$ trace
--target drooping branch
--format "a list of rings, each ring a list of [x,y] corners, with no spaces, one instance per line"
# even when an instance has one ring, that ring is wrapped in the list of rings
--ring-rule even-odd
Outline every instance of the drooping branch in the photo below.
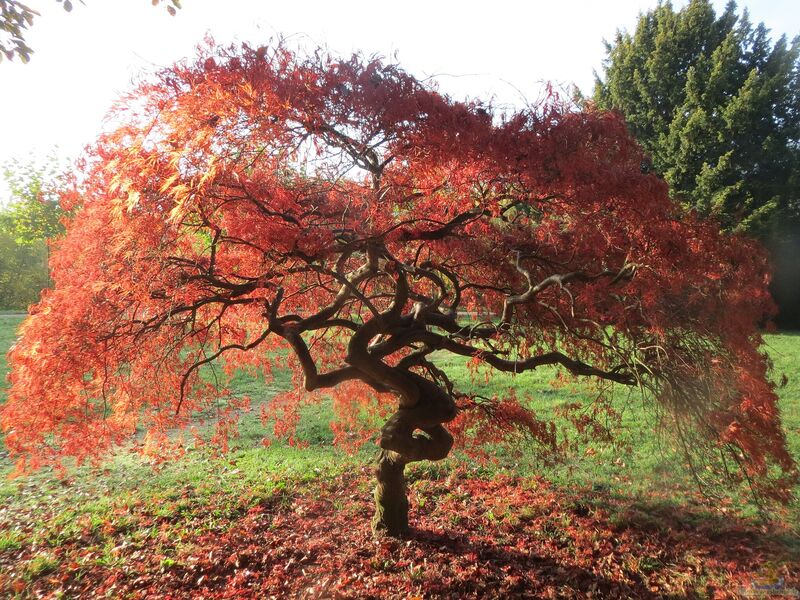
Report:
[[[228,344],[220,348],[214,353],[194,362],[184,373],[181,379],[178,402],[176,403],[175,414],[179,414],[181,407],[186,395],[186,385],[191,375],[197,370],[203,366],[212,362],[221,356],[226,352],[233,350],[248,351],[253,349],[260,345],[268,336],[272,332],[268,327],[256,339],[249,343],[245,344]]]
[[[399,239],[404,242],[413,241],[432,241],[444,239],[454,234],[456,230],[482,217],[488,216],[490,213],[480,206],[459,214],[451,220],[432,230],[411,229],[407,227],[403,227]]]
[[[412,343],[423,343],[432,348],[444,350],[463,356],[477,358],[502,372],[519,373],[546,365],[561,365],[574,375],[592,376],[628,385],[634,385],[638,382],[635,374],[631,372],[627,365],[621,365],[607,370],[599,368],[568,356],[558,351],[549,352],[522,360],[507,360],[492,351],[458,342],[453,339],[420,327],[405,331],[372,348],[375,356],[387,356]]]
[[[521,263],[522,255],[518,251],[515,261],[515,267],[523,275],[529,287],[520,294],[509,296],[505,299],[500,322],[502,327],[508,325],[512,319],[515,306],[531,302],[539,293],[552,286],[563,288],[572,281],[588,282],[597,280],[601,278],[612,278],[611,284],[616,283],[621,280],[628,280],[634,276],[636,269],[635,265],[626,262],[618,271],[607,269],[593,274],[580,271],[576,271],[560,274],[552,274],[534,285],[530,270],[524,268]]]

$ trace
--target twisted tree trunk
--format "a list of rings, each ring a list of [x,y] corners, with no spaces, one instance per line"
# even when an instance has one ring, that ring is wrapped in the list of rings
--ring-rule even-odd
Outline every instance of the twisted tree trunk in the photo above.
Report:
[[[409,507],[404,469],[409,462],[424,460],[442,460],[447,456],[453,444],[453,438],[442,424],[453,419],[456,414],[456,406],[449,394],[431,382],[420,377],[417,381],[421,391],[419,404],[411,408],[401,407],[383,426],[379,443],[382,449],[376,471],[377,481],[374,494],[375,502],[375,513],[372,523],[373,532],[399,538],[408,532],[408,513]]]
[[[374,532],[399,537],[408,531],[408,504],[404,470],[409,462],[424,460],[441,460],[447,456],[453,444],[453,438],[442,424],[453,420],[457,413],[455,402],[447,391],[432,381],[410,370],[415,363],[412,357],[424,362],[425,354],[410,355],[396,366],[387,365],[381,359],[410,343],[403,336],[424,331],[424,324],[418,323],[414,314],[402,316],[402,311],[409,297],[408,281],[402,270],[395,267],[392,271],[396,280],[395,296],[388,309],[367,321],[356,330],[349,341],[346,362],[360,371],[364,380],[377,389],[391,390],[398,394],[399,408],[382,428],[379,444],[382,449],[376,474],[377,480],[375,491],[376,512],[372,523]],[[390,340],[402,339],[403,343],[396,347],[390,341],[371,343],[378,336],[395,328]],[[368,254],[377,262],[377,249],[368,249]]]

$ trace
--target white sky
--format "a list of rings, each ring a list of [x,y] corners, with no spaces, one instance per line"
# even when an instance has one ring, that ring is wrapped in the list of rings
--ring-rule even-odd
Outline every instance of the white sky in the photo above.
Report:
[[[57,147],[59,156],[73,158],[101,131],[103,117],[113,100],[127,89],[137,74],[191,55],[196,44],[209,32],[219,43],[237,40],[263,43],[276,35],[292,36],[307,46],[326,45],[336,53],[347,54],[355,50],[392,56],[396,53],[402,67],[419,77],[435,76],[443,90],[456,97],[494,97],[498,102],[520,104],[523,96],[535,100],[545,80],[565,86],[575,84],[585,92],[591,92],[594,68],[599,70],[604,53],[603,40],[612,38],[617,28],[634,29],[638,13],[656,6],[657,0],[608,0],[450,1],[438,0],[394,2],[368,1],[183,0],[184,8],[171,18],[164,6],[152,7],[150,0],[83,0],[68,14],[53,0],[28,0],[27,4],[41,13],[26,39],[35,52],[30,63],[0,62],[0,165],[15,157],[44,156]],[[799,0],[748,0],[740,6],[748,6],[752,22],[765,21],[775,39],[785,32],[790,38],[800,33]],[[719,12],[725,0],[714,0]],[[675,0],[674,5],[683,6],[686,0]]]

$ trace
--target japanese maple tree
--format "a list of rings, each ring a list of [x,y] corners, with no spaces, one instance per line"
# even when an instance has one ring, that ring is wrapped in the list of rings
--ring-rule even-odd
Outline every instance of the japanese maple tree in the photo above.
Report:
[[[279,44],[268,48],[205,48],[198,59],[170,67],[142,83],[116,107],[117,130],[100,138],[61,204],[72,216],[51,260],[55,285],[33,309],[11,354],[11,388],[1,416],[8,446],[24,470],[58,462],[61,456],[94,457],[144,425],[152,448],[170,444],[165,433],[226,397],[218,383],[200,375],[203,366],[221,360],[227,372],[249,367],[267,373],[285,355],[303,389],[333,395],[342,438],[365,411],[388,417],[380,431],[374,528],[397,536],[409,527],[403,468],[412,461],[445,459],[457,437],[467,445],[526,434],[554,446],[554,429],[537,418],[515,394],[510,376],[507,395],[487,399],[459,391],[431,355],[444,351],[507,375],[554,364],[566,374],[638,389],[692,452],[704,449],[725,453],[760,492],[785,499],[794,483],[795,467],[787,448],[757,326],[771,310],[764,252],[744,237],[722,237],[714,225],[679,215],[662,180],[641,171],[642,155],[617,116],[591,109],[578,111],[554,97],[512,114],[481,102],[456,102],[392,64],[356,56],[342,61],[321,51],[304,57]],[[267,411],[289,425],[297,418],[298,393],[275,398]],[[242,400],[230,397],[218,425],[221,441]]]

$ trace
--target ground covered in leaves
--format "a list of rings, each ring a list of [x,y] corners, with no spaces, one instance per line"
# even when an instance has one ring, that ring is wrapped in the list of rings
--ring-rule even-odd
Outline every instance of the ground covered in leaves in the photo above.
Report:
[[[421,477],[410,484],[414,530],[407,540],[374,539],[369,528],[371,475],[366,467],[360,472],[321,477],[276,489],[272,496],[238,506],[194,497],[191,486],[163,506],[119,502],[103,522],[84,516],[64,538],[31,541],[24,536],[24,514],[6,515],[4,526],[22,530],[17,542],[0,549],[0,596],[90,598],[353,598],[732,597],[753,586],[781,583],[785,590],[800,589],[800,558],[797,545],[781,538],[782,533],[726,516],[723,508],[712,515],[699,505],[680,509],[655,497],[646,500],[618,497],[602,489],[566,491],[538,478],[495,477],[481,478],[456,470],[437,478]]]

